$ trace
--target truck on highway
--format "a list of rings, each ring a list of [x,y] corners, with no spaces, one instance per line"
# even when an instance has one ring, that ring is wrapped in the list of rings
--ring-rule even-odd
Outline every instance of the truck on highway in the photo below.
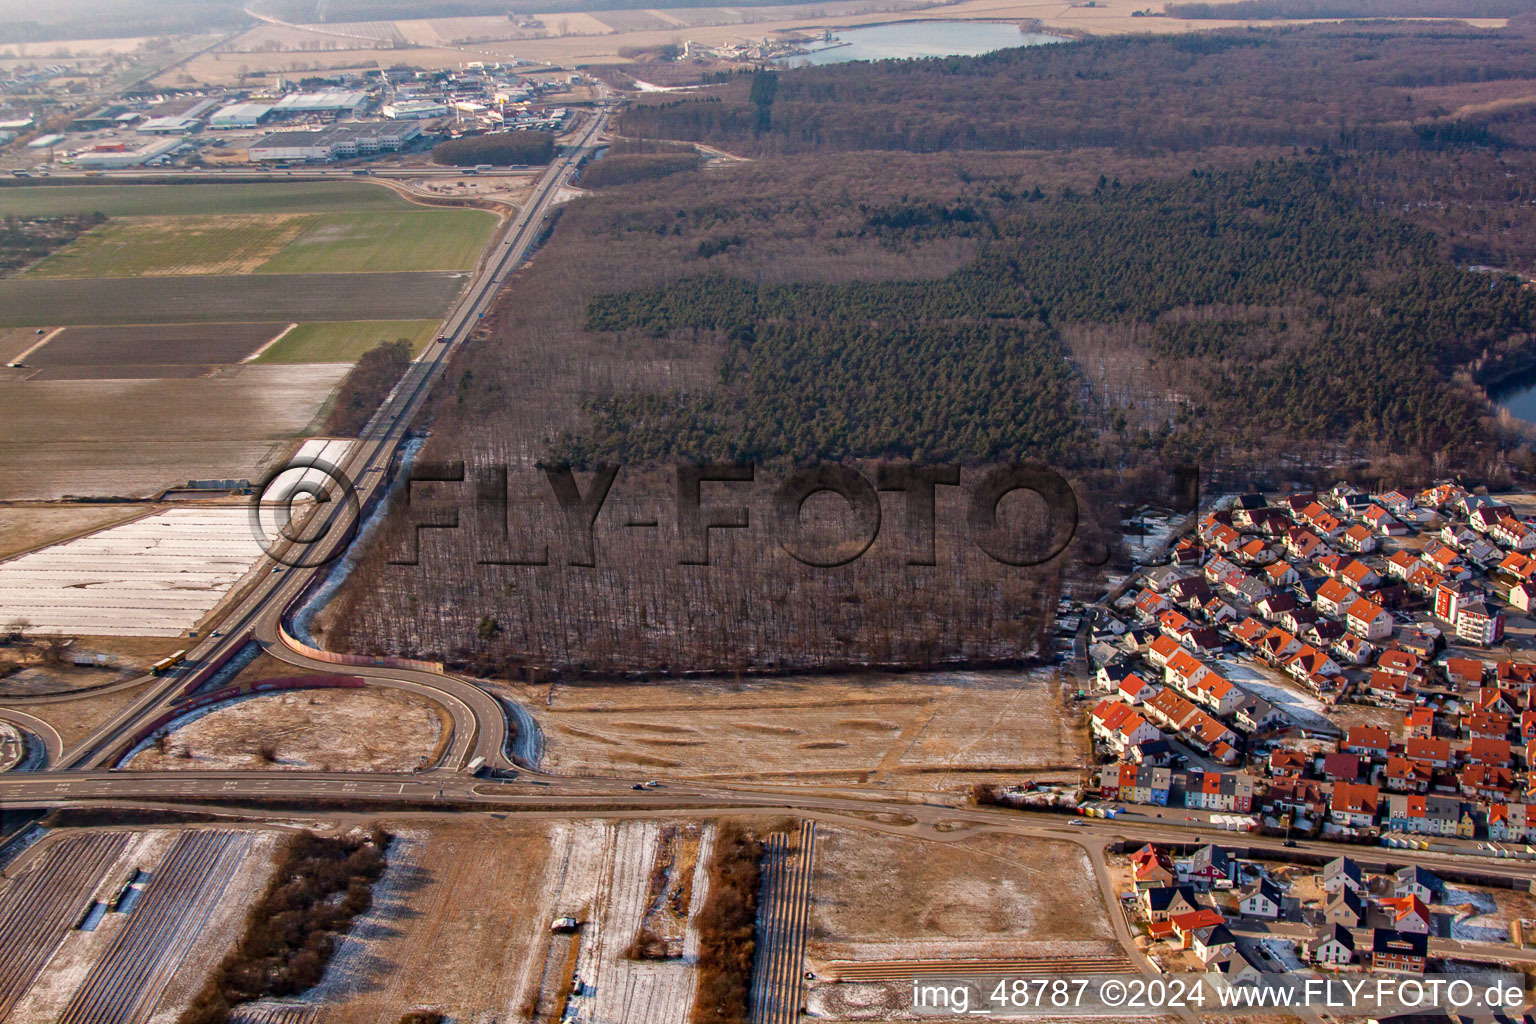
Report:
[[[161,676],[172,670],[184,661],[187,651],[182,649],[154,663],[149,671],[155,676]]]
[[[477,756],[467,764],[463,770],[467,774],[474,776],[478,775],[484,767],[486,762],[484,756]]]

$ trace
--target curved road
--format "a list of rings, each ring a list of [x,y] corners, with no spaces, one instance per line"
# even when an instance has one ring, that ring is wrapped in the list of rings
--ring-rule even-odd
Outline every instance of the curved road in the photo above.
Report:
[[[358,502],[336,501],[317,507],[306,526],[325,530],[316,546],[334,558],[342,552],[371,504],[383,496],[391,463],[436,380],[441,376],[454,349],[468,337],[508,276],[531,251],[556,196],[578,164],[595,149],[609,113],[604,108],[595,113],[574,142],[544,170],[528,202],[504,224],[467,289],[446,320],[441,339],[429,345],[363,431],[340,468],[355,485]],[[175,707],[177,699],[193,691],[251,637],[291,664],[329,672],[337,667],[284,647],[280,640],[282,616],[301,602],[308,588],[323,579],[331,557],[318,568],[286,567],[264,558],[254,571],[254,581],[227,611],[216,632],[188,652],[192,669],[160,678],[141,697],[110,718],[54,762],[59,769],[93,768],[112,763],[133,744],[136,728]],[[454,714],[454,756],[466,761],[481,756],[492,767],[505,767],[506,719],[497,702],[478,688],[445,675],[357,665],[348,671],[374,681],[441,691],[444,705]]]

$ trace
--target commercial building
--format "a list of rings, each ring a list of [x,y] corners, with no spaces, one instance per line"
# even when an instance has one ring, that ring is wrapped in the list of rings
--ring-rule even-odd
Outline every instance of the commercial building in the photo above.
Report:
[[[235,129],[256,127],[274,109],[270,103],[240,102],[226,105],[213,113],[208,120],[209,127],[215,129]]]
[[[432,100],[404,100],[385,105],[380,109],[384,117],[397,120],[415,120],[446,116],[450,113],[450,107],[445,103]]]
[[[311,114],[330,114],[340,116],[357,116],[368,102],[368,92],[359,90],[326,90],[328,91],[291,93],[284,96],[272,106],[272,116],[282,117]]]
[[[82,152],[73,157],[74,167],[90,170],[120,169],[141,166],[171,154],[185,143],[180,138],[163,138],[136,149],[115,148]]]
[[[380,122],[339,125],[316,131],[293,131],[272,133],[253,143],[248,149],[249,159],[256,162],[272,161],[320,162],[397,151],[421,134],[420,125],[415,123]]]

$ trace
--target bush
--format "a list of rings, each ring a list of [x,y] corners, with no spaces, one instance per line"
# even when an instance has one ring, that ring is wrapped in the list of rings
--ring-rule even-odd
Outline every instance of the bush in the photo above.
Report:
[[[469,137],[441,143],[432,150],[432,161],[442,165],[468,167],[484,164],[499,166],[545,164],[554,157],[554,136],[552,132],[536,131],[516,131]]]
[[[404,338],[391,342],[385,342],[366,352],[343,380],[322,432],[333,435],[354,435],[359,433],[390,391],[403,375],[411,362],[411,343]]]
[[[319,983],[335,947],[335,936],[346,932],[355,917],[370,908],[372,887],[385,869],[384,853],[393,836],[377,827],[367,834],[325,839],[307,831],[294,836],[280,857],[269,887],[250,912],[246,932],[180,1018],[178,1024],[226,1024],[233,1006],[264,997],[294,995]]]
[[[749,990],[755,951],[755,930],[763,844],[737,823],[723,823],[720,828],[710,872],[708,897],[699,917],[698,983],[691,1018],[692,1024],[746,1024],[750,1014]]]

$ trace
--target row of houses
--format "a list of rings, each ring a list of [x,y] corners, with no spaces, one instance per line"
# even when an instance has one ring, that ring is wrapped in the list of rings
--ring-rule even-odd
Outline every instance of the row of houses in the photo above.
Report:
[[[1090,711],[1091,730],[1104,751],[1120,761],[1098,774],[1105,798],[1227,811],[1239,792],[1276,820],[1347,833],[1384,829],[1418,835],[1522,841],[1532,836],[1530,768],[1536,756],[1536,663],[1459,654],[1456,644],[1485,646],[1502,639],[1504,611],[1494,606],[1493,592],[1529,581],[1536,599],[1536,530],[1505,502],[1445,484],[1414,494],[1395,491],[1364,493],[1343,484],[1324,494],[1246,495],[1201,519],[1196,533],[1175,545],[1169,564],[1147,571],[1115,606],[1123,613],[1096,624],[1090,649],[1102,698]],[[1402,712],[1398,728],[1356,727],[1335,741],[1313,721],[1306,730],[1241,682],[1256,671],[1304,688],[1323,703],[1362,702]],[[1168,769],[1180,744],[1228,769],[1182,774]],[[1225,668],[1233,656],[1250,665],[1236,678]],[[1206,783],[1205,774],[1234,776]]]

